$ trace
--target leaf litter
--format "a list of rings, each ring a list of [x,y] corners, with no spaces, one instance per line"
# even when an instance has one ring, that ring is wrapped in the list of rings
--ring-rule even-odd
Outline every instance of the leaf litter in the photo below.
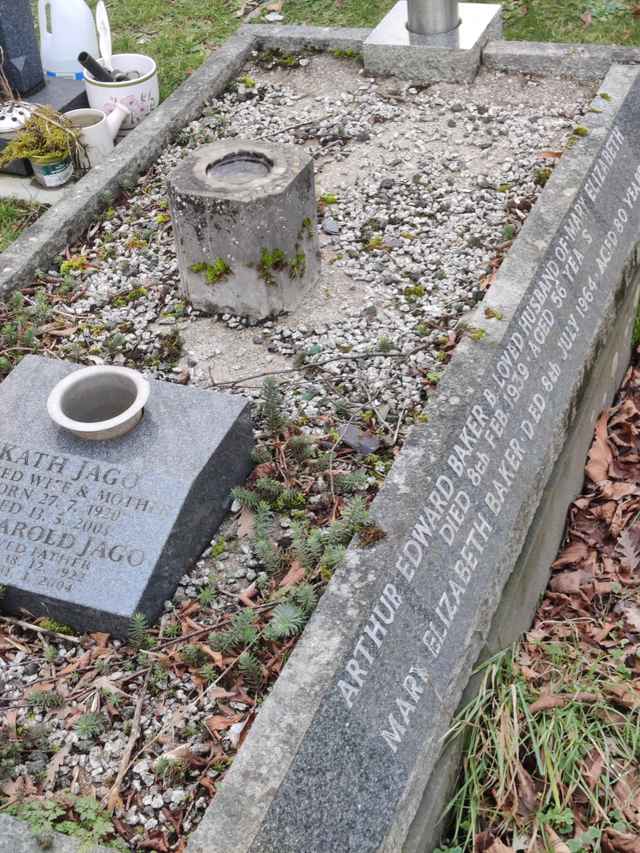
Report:
[[[460,712],[449,737],[463,736],[463,764],[457,793],[447,809],[451,827],[448,851],[507,853],[515,851],[570,853],[593,851],[608,853],[640,853],[640,556],[640,360],[637,352],[613,406],[599,417],[586,465],[583,492],[569,508],[563,545],[553,565],[547,591],[538,608],[532,629],[513,648],[502,652],[483,665],[482,686],[478,696]]]

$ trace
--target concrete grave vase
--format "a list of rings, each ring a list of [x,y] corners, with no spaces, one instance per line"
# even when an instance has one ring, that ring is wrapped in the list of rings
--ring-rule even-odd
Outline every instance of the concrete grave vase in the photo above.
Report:
[[[182,287],[185,294],[197,309],[209,313],[226,312],[261,319],[291,310],[301,303],[318,278],[320,267],[313,162],[308,155],[296,147],[244,140],[232,140],[204,146],[180,163],[170,176],[168,186]]]

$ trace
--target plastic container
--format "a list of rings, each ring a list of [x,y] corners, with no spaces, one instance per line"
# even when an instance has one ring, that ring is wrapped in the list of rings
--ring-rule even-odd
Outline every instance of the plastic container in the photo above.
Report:
[[[93,55],[98,55],[98,40],[93,15],[84,0],[38,0],[41,59],[46,76],[68,78],[80,80],[84,79],[84,72],[77,59],[79,53],[84,50]]]

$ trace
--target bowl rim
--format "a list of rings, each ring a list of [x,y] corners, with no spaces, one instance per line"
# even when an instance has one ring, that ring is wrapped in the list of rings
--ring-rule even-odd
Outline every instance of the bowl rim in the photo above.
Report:
[[[120,426],[130,420],[142,410],[148,401],[150,393],[150,385],[147,379],[137,371],[128,368],[111,365],[97,365],[79,369],[71,373],[58,382],[51,391],[47,400],[47,411],[52,421],[62,428],[76,433],[80,432],[88,434],[108,431]],[[125,376],[132,381],[136,389],[136,396],[133,403],[121,413],[107,420],[88,422],[75,420],[69,417],[62,412],[61,401],[62,397],[68,390],[91,376],[107,374]]]

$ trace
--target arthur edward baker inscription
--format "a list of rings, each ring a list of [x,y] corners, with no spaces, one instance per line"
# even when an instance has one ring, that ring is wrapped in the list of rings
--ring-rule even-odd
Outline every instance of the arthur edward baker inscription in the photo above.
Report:
[[[106,567],[125,570],[138,569],[149,563],[144,541],[132,543],[130,530],[121,530],[123,520],[142,519],[146,516],[167,516],[169,509],[143,493],[138,473],[80,458],[48,453],[0,441],[0,581],[7,585],[19,580],[21,584],[28,583],[32,590],[46,593],[71,593],[94,572]]]
[[[0,386],[0,582],[8,587],[5,605],[13,610],[24,608],[38,615],[46,614],[84,630],[102,630],[124,635],[133,612],[142,611],[150,621],[157,617],[193,558],[200,556],[224,514],[231,487],[243,481],[251,468],[249,456],[253,440],[247,400],[152,380],[150,397],[141,423],[128,435],[109,441],[83,441],[58,428],[47,416],[46,398],[58,380],[76,368],[68,364],[28,356]]]
[[[521,468],[541,460],[544,433],[549,430],[555,402],[570,371],[579,369],[582,345],[631,246],[637,238],[640,218],[640,168],[638,164],[637,133],[630,134],[630,116],[623,108],[548,252],[522,306],[511,323],[507,343],[488,370],[486,386],[470,408],[467,419],[448,450],[445,467],[437,478],[395,563],[395,577],[386,584],[336,684],[346,709],[357,710],[358,700],[394,627],[401,626],[409,599],[428,599],[416,658],[398,674],[397,690],[387,701],[377,733],[391,754],[400,750],[430,683],[437,696],[447,689],[449,672],[455,671],[454,660],[457,634],[464,636],[474,610],[479,606],[478,591],[484,588],[494,567],[493,556],[513,525],[522,492]],[[437,589],[424,590],[426,577],[439,584]],[[638,87],[637,81],[629,98],[637,107]],[[430,571],[435,560],[447,571]]]

